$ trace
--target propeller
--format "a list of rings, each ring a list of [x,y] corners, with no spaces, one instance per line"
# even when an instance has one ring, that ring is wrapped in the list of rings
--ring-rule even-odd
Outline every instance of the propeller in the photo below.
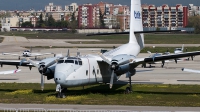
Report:
[[[47,69],[47,68],[56,63],[57,63],[58,59],[56,59],[52,61],[46,65],[43,64],[45,63],[42,63],[38,64],[31,60],[32,59],[26,58],[25,57],[26,61],[27,61],[33,65],[38,68],[38,69],[41,74],[41,89],[43,92],[44,86],[44,79],[43,75],[44,75]],[[21,63],[21,62],[20,61],[20,63]]]
[[[109,61],[106,57],[103,57],[105,56],[101,54],[103,53],[99,53],[100,57],[107,63],[110,65],[110,68],[112,72],[111,74],[110,85],[110,89],[111,89],[113,85],[114,75],[116,77],[115,71],[118,69],[119,66],[120,65],[115,62],[113,62]]]
[[[68,51],[66,57],[70,57],[70,53],[68,48]]]

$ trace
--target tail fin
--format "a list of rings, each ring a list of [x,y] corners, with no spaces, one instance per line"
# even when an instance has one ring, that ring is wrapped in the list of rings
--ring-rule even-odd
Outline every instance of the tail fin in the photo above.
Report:
[[[182,49],[181,49],[183,53],[184,47],[184,43],[182,46]]]
[[[140,49],[144,48],[144,35],[142,34],[136,35],[135,36],[134,31],[143,31],[142,18],[141,4],[141,0],[131,0],[131,13],[130,28],[129,43],[138,43],[140,47]]]

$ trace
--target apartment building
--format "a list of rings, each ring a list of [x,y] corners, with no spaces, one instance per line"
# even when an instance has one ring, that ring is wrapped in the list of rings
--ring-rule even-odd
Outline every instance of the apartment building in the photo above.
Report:
[[[78,7],[77,3],[71,3],[70,5],[66,5],[65,7],[65,11],[71,12],[75,12],[78,11]]]
[[[45,6],[45,10],[46,12],[50,12],[63,11],[62,8],[62,6],[54,5],[53,3],[49,3],[49,5],[47,6]]]
[[[193,4],[189,4],[188,9],[189,16],[191,16],[200,15],[200,6],[196,6]]]
[[[19,27],[19,17],[15,16],[13,17],[6,17],[1,19],[2,24],[6,24],[10,26],[11,27]]]
[[[142,5],[142,11],[143,27],[168,27],[170,29],[174,27],[176,28],[179,27],[183,27],[187,26],[188,22],[188,7],[184,6],[183,6],[180,4],[178,4],[174,7],[170,7],[166,4],[158,7],[157,7],[153,5]]]
[[[84,5],[80,5],[78,9],[79,9],[78,12],[78,19],[79,27],[88,28],[92,28],[99,27],[99,7],[96,6],[98,5],[86,4],[82,4]]]

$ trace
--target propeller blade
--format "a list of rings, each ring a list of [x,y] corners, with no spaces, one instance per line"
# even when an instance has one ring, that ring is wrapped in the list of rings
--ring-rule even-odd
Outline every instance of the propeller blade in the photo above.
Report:
[[[112,88],[113,84],[114,74],[115,74],[113,69],[112,72],[110,82],[110,90]]]
[[[66,56],[66,57],[70,57],[69,48]]]
[[[99,55],[104,61],[110,65],[111,65],[111,62],[101,53],[99,53]]]
[[[43,74],[41,74],[41,88],[42,92],[44,88],[44,81]]]
[[[28,58],[26,58],[27,61],[36,67],[39,68],[39,65],[37,64],[33,61]]]
[[[58,59],[56,59],[46,65],[45,68],[45,69],[56,63],[57,63]]]

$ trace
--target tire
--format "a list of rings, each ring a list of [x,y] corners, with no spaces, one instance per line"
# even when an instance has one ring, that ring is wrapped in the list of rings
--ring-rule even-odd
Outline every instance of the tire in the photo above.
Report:
[[[125,91],[126,94],[128,94],[132,91],[130,91],[130,87],[127,87]]]

